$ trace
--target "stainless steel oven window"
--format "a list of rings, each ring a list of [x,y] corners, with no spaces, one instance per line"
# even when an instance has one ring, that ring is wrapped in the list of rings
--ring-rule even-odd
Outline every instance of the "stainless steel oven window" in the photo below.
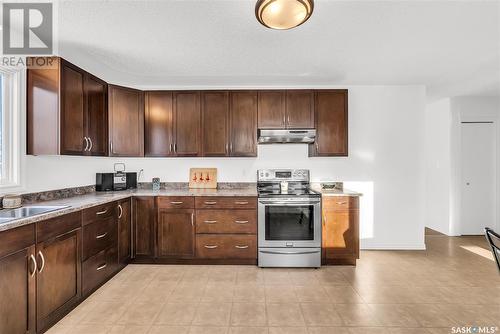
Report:
[[[265,240],[280,240],[297,241],[314,240],[314,232],[315,228],[314,223],[314,205],[283,206],[278,205],[274,206],[266,206],[265,211]]]

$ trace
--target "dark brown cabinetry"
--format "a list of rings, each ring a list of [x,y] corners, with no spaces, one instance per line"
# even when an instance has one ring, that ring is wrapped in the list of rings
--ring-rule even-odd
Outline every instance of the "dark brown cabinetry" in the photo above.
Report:
[[[35,232],[34,225],[20,227],[0,233],[0,289],[1,293],[0,304],[0,333],[24,334],[29,333],[34,333],[36,328],[35,311],[36,278],[37,264],[35,258]]]
[[[107,83],[61,58],[55,57],[43,57],[43,65],[28,69],[27,74],[27,154],[102,155],[107,155],[107,92]]]
[[[122,200],[118,202],[118,253],[119,263],[123,265],[127,264],[131,257],[131,238],[132,240],[131,231],[132,233],[131,224],[131,201],[129,197],[128,199]]]
[[[224,157],[229,155],[229,93],[222,91],[209,91],[201,93],[202,125],[202,156],[220,156]]]
[[[257,91],[235,91],[230,93],[230,156],[241,157],[253,157],[257,156],[257,96]]]
[[[258,110],[258,127],[262,129],[273,129],[314,128],[314,91],[310,90],[289,90],[285,91],[279,90],[273,90],[269,91],[259,91]]]
[[[315,121],[317,133],[316,139],[314,144],[309,146],[309,156],[348,156],[348,131],[347,90],[325,90],[315,92]]]
[[[174,109],[175,141],[173,145],[173,149],[176,156],[197,156],[201,155],[201,121],[200,98],[200,93],[196,91],[184,91],[182,92],[174,92]]]
[[[258,127],[261,128],[274,129],[278,129],[285,128],[286,126],[285,91],[275,90],[277,91],[258,91]]]
[[[110,141],[109,146],[110,156],[137,157],[144,155],[144,93],[139,90],[112,85],[108,85],[109,132]]]
[[[173,113],[173,96],[172,92],[156,91],[150,91],[145,93],[145,156],[156,157],[173,156],[174,154],[173,148],[174,138],[174,128],[173,124],[174,120]]]
[[[42,331],[51,326],[76,305],[81,297],[81,216],[79,212],[51,219],[36,226],[37,232],[36,257],[38,263],[36,290],[37,331]]]
[[[330,197],[326,196],[322,198],[322,221],[323,225],[322,232],[322,248],[323,264],[350,264],[355,265],[356,261],[359,257],[359,198],[352,196],[334,196]]]
[[[155,226],[157,212],[155,208],[155,198],[145,196],[143,197],[134,197],[132,201],[133,205],[132,211],[133,217],[132,221],[133,231],[133,256],[136,258],[153,258],[155,254],[154,250],[155,248],[155,233],[156,235]]]

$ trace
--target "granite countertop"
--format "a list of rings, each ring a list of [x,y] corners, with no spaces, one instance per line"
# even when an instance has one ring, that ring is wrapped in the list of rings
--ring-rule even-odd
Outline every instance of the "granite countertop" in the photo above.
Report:
[[[318,192],[323,196],[362,196],[362,193],[357,192],[346,189],[338,190],[340,189],[322,189],[320,185],[312,185],[311,189]]]
[[[66,208],[30,217],[15,220],[0,224],[0,232],[21,226],[52,218],[91,207],[135,196],[257,196],[257,192],[256,188],[228,189],[192,189],[185,188],[181,189],[162,189],[158,191],[154,191],[150,189],[140,189],[123,191],[109,192],[95,192],[83,195],[46,201],[42,201],[25,205],[26,206],[69,206]]]

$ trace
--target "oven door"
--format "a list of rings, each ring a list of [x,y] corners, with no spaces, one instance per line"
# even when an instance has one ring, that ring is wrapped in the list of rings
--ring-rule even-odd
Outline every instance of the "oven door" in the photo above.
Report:
[[[260,198],[258,206],[258,233],[259,237],[258,241],[259,247],[276,247],[280,248],[299,247],[303,248],[312,247],[321,247],[321,207],[320,198]]]

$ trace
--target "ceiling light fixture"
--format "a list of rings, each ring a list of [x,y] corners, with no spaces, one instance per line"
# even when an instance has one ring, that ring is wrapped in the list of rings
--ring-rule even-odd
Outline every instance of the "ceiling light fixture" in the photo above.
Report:
[[[298,26],[307,21],[313,12],[314,2],[313,0],[258,0],[255,9],[255,14],[259,22],[268,28],[282,30],[290,29]]]

